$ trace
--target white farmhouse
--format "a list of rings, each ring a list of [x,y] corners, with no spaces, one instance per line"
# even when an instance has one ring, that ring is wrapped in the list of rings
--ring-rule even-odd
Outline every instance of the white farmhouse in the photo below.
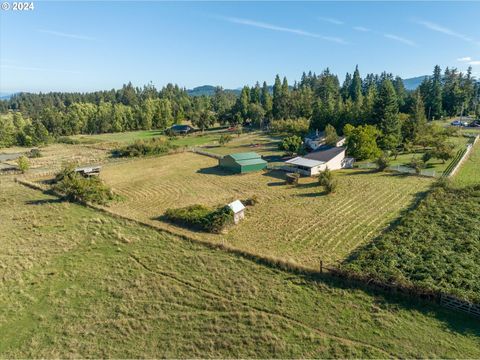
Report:
[[[304,175],[311,176],[317,175],[328,168],[330,170],[336,170],[344,168],[348,168],[353,166],[353,159],[345,157],[346,147],[332,147],[326,148],[322,147],[323,150],[313,152],[301,157],[296,157],[285,162],[288,167],[284,168],[288,171],[296,172]]]

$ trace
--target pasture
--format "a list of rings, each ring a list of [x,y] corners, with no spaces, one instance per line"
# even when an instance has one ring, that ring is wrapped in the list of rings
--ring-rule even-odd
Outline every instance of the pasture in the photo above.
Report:
[[[424,302],[411,302],[401,298],[368,292],[330,279],[316,279],[281,271],[220,251],[214,250],[74,204],[61,202],[57,199],[14,183],[10,177],[1,177],[0,182],[0,331],[0,358],[11,358],[308,358],[480,358],[479,322]]]
[[[298,187],[285,186],[284,173],[277,171],[255,173],[240,175],[231,175],[216,168],[217,160],[188,152],[156,158],[142,159],[104,166],[101,176],[125,200],[109,205],[109,211],[196,238],[216,243],[224,243],[239,249],[263,256],[282,259],[317,269],[320,258],[326,263],[332,263],[343,259],[356,248],[374,238],[415,201],[417,196],[428,188],[432,180],[424,178],[387,173],[379,173],[356,170],[347,170],[336,172],[339,183],[337,193],[326,196],[313,178],[302,178]],[[211,205],[226,204],[232,200],[249,198],[254,195],[258,197],[260,203],[247,209],[246,219],[237,226],[230,228],[226,234],[217,235],[195,232],[169,224],[158,219],[168,209],[196,204]]]
[[[456,186],[466,186],[471,185],[480,184],[480,141],[477,141],[472,151],[466,161],[462,164],[460,168],[453,178],[453,184]]]

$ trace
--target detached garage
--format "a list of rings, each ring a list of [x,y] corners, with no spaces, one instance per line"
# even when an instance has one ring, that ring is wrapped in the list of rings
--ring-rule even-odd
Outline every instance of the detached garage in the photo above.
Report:
[[[267,167],[267,162],[262,159],[260,155],[254,152],[246,152],[244,153],[239,153],[227,155],[220,159],[219,160],[219,166],[224,169],[234,173],[247,173],[262,170]]]

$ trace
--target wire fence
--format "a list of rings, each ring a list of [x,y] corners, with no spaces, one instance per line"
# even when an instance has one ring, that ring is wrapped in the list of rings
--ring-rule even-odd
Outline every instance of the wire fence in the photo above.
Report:
[[[402,173],[422,176],[431,177],[436,177],[437,174],[435,170],[431,169],[422,169],[418,172],[414,169],[410,167],[402,165],[392,165],[388,167],[387,166],[386,170],[391,171]],[[374,169],[378,168],[378,165],[374,163],[360,163],[362,164],[357,164],[356,168],[363,169]]]

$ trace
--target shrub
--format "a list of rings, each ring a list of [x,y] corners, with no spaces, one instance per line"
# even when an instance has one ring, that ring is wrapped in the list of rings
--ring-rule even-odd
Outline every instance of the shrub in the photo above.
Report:
[[[66,136],[62,136],[57,138],[57,142],[60,143],[68,144],[73,145],[82,143],[77,139],[74,139],[70,137]]]
[[[30,164],[27,157],[23,156],[22,155],[19,159],[18,157],[17,163],[18,167],[22,173],[24,173],[30,168]]]
[[[40,150],[36,148],[33,148],[35,149],[32,149],[27,153],[27,157],[30,158],[40,158],[42,156]]]
[[[296,135],[302,137],[306,135],[309,131],[310,121],[304,118],[300,118],[295,120],[291,119],[281,120],[276,120],[272,121],[270,127],[273,132],[282,135]]]
[[[285,151],[290,155],[296,154],[300,152],[302,145],[302,139],[298,136],[294,135],[292,136],[286,137],[279,145],[280,149]]]
[[[135,157],[153,155],[158,155],[167,153],[171,150],[177,148],[177,146],[172,145],[169,141],[163,138],[155,138],[148,140],[138,140],[133,143],[120,148],[114,150],[113,153],[114,156],[123,157]]]
[[[257,204],[258,204],[258,197],[255,195],[253,195],[253,196],[241,202],[243,203],[247,206],[253,206]]]
[[[56,182],[53,186],[53,190],[61,194],[69,201],[87,203],[94,203],[104,205],[116,198],[111,189],[98,177],[90,177],[86,178],[73,170],[73,166],[69,165],[56,175]]]
[[[416,174],[420,174],[422,169],[424,169],[426,165],[425,164],[422,160],[415,157],[412,157],[409,166],[415,170]]]
[[[329,169],[327,168],[326,170],[320,173],[318,177],[319,185],[324,187],[324,189],[327,193],[327,194],[335,192],[336,188],[337,188],[338,184],[337,180],[333,177],[333,175]]]
[[[430,151],[425,152],[422,156],[422,161],[425,163],[427,163],[433,156],[432,152]]]
[[[187,207],[175,209],[168,209],[165,213],[165,218],[171,222],[213,233],[219,233],[229,224],[233,223],[233,211],[227,206],[225,206],[214,209],[201,205],[193,205]]]
[[[386,153],[384,153],[376,160],[377,168],[379,171],[383,171],[389,167],[390,161]]]
[[[221,146],[222,144],[222,146],[226,144],[232,140],[232,136],[228,134],[222,134],[220,137],[219,142]]]

